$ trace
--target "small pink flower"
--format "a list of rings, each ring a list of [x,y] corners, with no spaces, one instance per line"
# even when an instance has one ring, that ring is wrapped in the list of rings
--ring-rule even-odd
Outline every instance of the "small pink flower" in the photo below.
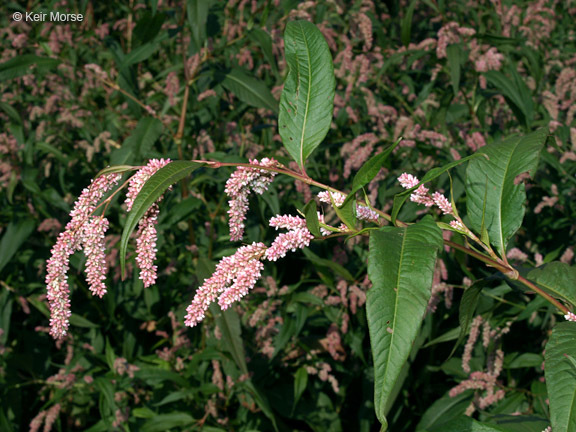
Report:
[[[572,313],[573,312],[568,312],[568,313],[564,315],[564,317],[567,321],[576,322],[576,314]]]

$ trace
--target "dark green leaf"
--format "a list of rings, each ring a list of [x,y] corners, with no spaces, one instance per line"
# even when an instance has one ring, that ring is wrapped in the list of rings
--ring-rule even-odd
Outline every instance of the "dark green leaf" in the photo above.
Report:
[[[393,401],[390,397],[403,367],[407,360],[423,319],[429,299],[437,252],[443,244],[442,233],[429,215],[417,223],[404,228],[387,227],[370,233],[368,273],[373,285],[367,294],[366,308],[374,363],[375,397],[375,408],[377,416],[381,423],[387,425],[386,414]]]
[[[110,161],[111,165],[122,165],[130,163],[134,161],[138,161],[149,153],[153,145],[163,132],[163,125],[159,120],[152,117],[143,117],[138,123],[136,127],[129,137],[124,142],[121,148],[114,150],[111,154]]]
[[[31,234],[35,227],[35,222],[30,219],[23,219],[16,222],[11,222],[6,229],[0,241],[0,273],[7,264],[8,264],[14,255]]]
[[[537,167],[540,152],[546,140],[548,133],[546,129],[541,129],[523,137],[515,137],[483,147],[481,151],[488,156],[489,160],[481,158],[471,161],[467,169],[466,187],[468,216],[470,223],[470,227],[480,234],[483,223],[486,228],[490,240],[503,257],[506,252],[506,246],[508,241],[521,225],[524,216],[526,195],[523,183],[515,184],[516,177],[525,172],[533,174]]]
[[[16,78],[33,72],[33,67],[36,66],[36,71],[41,70],[54,68],[60,64],[60,60],[28,54],[24,55],[18,56],[0,64],[0,81]]]
[[[534,115],[534,104],[530,90],[517,71],[515,67],[510,67],[506,70],[509,76],[500,71],[489,71],[485,73],[486,80],[492,85],[503,95],[513,111],[514,111],[520,122],[528,127],[532,124]]]
[[[307,158],[318,146],[324,138],[329,130],[333,114],[333,103],[335,92],[335,81],[333,63],[329,48],[322,34],[315,25],[307,21],[292,21],[287,24],[285,34],[285,53],[288,71],[280,101],[279,126],[279,132],[285,147],[302,169]]]
[[[225,76],[222,82],[222,85],[237,96],[240,100],[254,107],[268,109],[276,113],[278,112],[278,102],[274,98],[265,83],[247,74],[239,69],[234,69]]]
[[[314,200],[309,201],[304,208],[304,212],[306,220],[306,224],[309,231],[316,237],[322,237],[320,229],[318,214],[316,204]]]
[[[552,262],[542,267],[532,270],[528,275],[528,279],[537,283],[537,285],[555,297],[563,300],[576,308],[576,267],[560,262]]]
[[[174,428],[179,428],[191,426],[197,421],[190,414],[183,412],[173,412],[168,414],[157,414],[146,422],[140,429],[143,432],[164,432]]]
[[[550,409],[550,418],[553,432],[573,432],[576,428],[576,372],[567,356],[576,357],[576,323],[570,322],[562,322],[555,326],[545,349],[545,373]]]
[[[482,289],[487,285],[487,281],[478,281],[465,290],[460,303],[459,312],[460,332],[456,343],[450,354],[450,358],[452,356],[459,345],[461,344],[468,332],[469,327],[474,317],[474,315]]]
[[[452,44],[447,47],[447,57],[448,65],[450,73],[451,81],[452,89],[453,87],[454,96],[458,95],[460,83],[460,77],[462,58],[462,48],[457,44]]]

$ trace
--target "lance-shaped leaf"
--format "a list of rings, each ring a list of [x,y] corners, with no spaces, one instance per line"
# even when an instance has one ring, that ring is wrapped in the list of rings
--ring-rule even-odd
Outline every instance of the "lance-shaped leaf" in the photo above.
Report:
[[[403,367],[407,360],[420,327],[431,293],[431,288],[437,252],[443,243],[442,233],[429,215],[421,221],[404,228],[387,227],[380,230],[371,232],[368,268],[368,273],[373,285],[367,294],[367,314],[374,365],[375,391],[375,407],[377,416],[381,423],[387,425],[385,416],[393,401],[391,396]]]
[[[570,322],[563,322],[554,327],[549,341],[546,346],[545,353],[545,375],[549,399],[551,424],[554,432],[570,432],[576,430],[576,370],[570,358],[576,358],[576,323]]]
[[[129,238],[137,223],[150,207],[153,204],[158,200],[170,186],[179,181],[204,164],[200,163],[187,161],[175,161],[166,165],[157,171],[144,185],[134,201],[131,211],[128,214],[120,242],[120,260],[122,276],[125,272],[125,259]]]
[[[323,36],[313,23],[306,21],[292,21],[287,24],[285,35],[285,53],[288,71],[280,101],[279,126],[279,132],[284,145],[289,153],[303,169],[307,158],[326,136],[332,120],[335,89],[334,69],[331,54],[328,46]]]
[[[240,69],[233,69],[223,78],[222,85],[237,96],[242,101],[254,107],[268,109],[276,113],[278,112],[278,102],[272,95],[270,91],[264,82],[248,75]]]
[[[522,137],[515,137],[483,147],[481,151],[488,156],[489,160],[480,157],[470,162],[467,171],[466,185],[467,201],[467,209],[471,227],[479,234],[485,226],[490,240],[502,256],[505,255],[507,242],[521,226],[525,211],[525,203],[526,197],[524,183],[515,181],[516,177],[527,172],[531,174],[536,170],[539,158],[539,154],[546,140],[548,132],[545,128]]]
[[[528,275],[528,279],[534,281],[539,286],[553,296],[569,303],[576,308],[576,267],[560,262],[551,262],[544,267],[532,270]]]

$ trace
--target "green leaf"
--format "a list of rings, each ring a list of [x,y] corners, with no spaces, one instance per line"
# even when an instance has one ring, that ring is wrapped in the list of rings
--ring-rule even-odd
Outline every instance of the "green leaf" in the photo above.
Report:
[[[208,20],[208,13],[212,4],[212,0],[187,0],[186,4],[187,8],[187,15],[191,33],[192,35],[192,49],[193,53],[199,52],[203,46],[206,39],[206,28]]]
[[[274,98],[265,83],[247,74],[239,69],[233,69],[223,78],[222,85],[237,96],[242,101],[252,106],[259,108],[271,109],[274,113],[278,113],[278,102]]]
[[[368,269],[368,273],[373,285],[367,294],[366,308],[374,365],[375,395],[375,405],[376,415],[382,424],[387,425],[385,416],[393,401],[389,397],[407,360],[423,319],[429,299],[437,252],[443,245],[442,233],[429,215],[419,222],[404,228],[387,227],[370,233]]]
[[[6,229],[0,241],[0,273],[4,267],[8,264],[14,255],[32,233],[36,224],[32,219],[23,219],[16,222],[11,222]]]
[[[548,132],[545,128],[522,137],[515,137],[483,147],[481,151],[488,156],[489,160],[482,158],[471,161],[467,169],[466,185],[468,218],[472,229],[481,232],[482,224],[485,225],[490,240],[503,257],[506,252],[506,246],[508,241],[521,225],[525,211],[525,188],[523,183],[515,184],[515,178],[519,175],[526,172],[533,174],[537,167],[540,152],[546,140]]]
[[[363,164],[354,177],[351,190],[344,201],[346,203],[353,198],[356,193],[362,188],[373,180],[380,170],[387,158],[397,146],[401,140],[399,139],[385,150],[369,159],[366,163]]]
[[[430,429],[429,428],[429,432],[448,432],[446,431],[455,432],[507,432],[507,430],[500,427],[499,426],[486,423],[482,423],[472,419],[467,416],[463,416],[459,418],[443,424],[441,426]]]
[[[464,414],[472,399],[472,395],[465,392],[453,397],[447,394],[434,402],[426,411],[422,416],[416,428],[416,431],[428,430],[434,427],[438,427]]]
[[[18,56],[0,64],[0,81],[16,78],[33,72],[32,67],[36,65],[36,71],[53,68],[60,64],[60,60],[45,57],[41,57],[30,54]]]
[[[253,28],[248,34],[248,38],[253,41],[259,44],[263,54],[266,61],[273,69],[274,73],[277,73],[277,66],[275,58],[273,52],[273,42],[271,37],[264,29],[258,28]]]
[[[407,47],[409,45],[411,38],[413,18],[414,9],[418,0],[412,0],[406,10],[404,15],[401,20],[401,41],[403,45]]]
[[[576,430],[576,372],[567,356],[576,357],[576,323],[570,322],[563,322],[555,326],[545,349],[545,373],[550,409],[550,420],[554,432],[571,432]]]
[[[146,212],[164,193],[168,187],[184,178],[203,165],[201,163],[186,161],[174,161],[161,168],[147,181],[134,201],[132,208],[128,215],[122,234],[120,245],[120,258],[121,270],[123,277],[125,274],[125,261],[128,243],[132,232],[140,219]]]
[[[332,206],[340,220],[347,226],[353,230],[356,224],[356,213],[355,215],[356,201],[354,200],[350,200],[343,202],[339,208],[332,197],[332,195],[330,195],[332,203]]]
[[[288,71],[280,101],[279,126],[279,132],[286,149],[302,169],[308,156],[316,149],[329,130],[333,114],[333,103],[335,91],[335,81],[333,63],[329,48],[323,36],[313,23],[306,21],[292,21],[287,24],[285,34],[285,53]]]
[[[101,171],[96,174],[95,178],[97,178],[103,175],[105,175],[117,173],[123,173],[131,170],[135,170],[137,168],[136,167],[129,165],[113,165],[115,166],[110,166],[101,170]]]
[[[304,254],[315,266],[325,267],[331,270],[336,274],[351,282],[355,280],[354,278],[348,270],[339,264],[331,260],[322,258],[315,254],[310,250],[310,249],[306,248],[302,250]]]
[[[138,123],[136,127],[129,137],[124,141],[121,148],[114,150],[111,154],[110,161],[111,165],[122,165],[137,161],[146,156],[150,151],[153,145],[163,132],[163,125],[158,119],[151,117],[143,117]]]
[[[213,303],[210,307],[215,317],[216,323],[222,334],[222,350],[229,352],[237,366],[243,374],[247,374],[248,372],[244,347],[241,335],[240,319],[235,309],[231,308],[221,311],[219,307]]]
[[[157,414],[143,425],[140,429],[143,432],[164,432],[174,428],[180,428],[193,425],[192,424],[197,421],[189,414],[184,412],[174,412],[167,414]]]
[[[88,328],[98,328],[101,326],[97,324],[96,324],[81,316],[73,313],[70,317],[69,321],[71,325],[79,327]]]
[[[487,281],[478,281],[465,290],[460,303],[459,310],[459,316],[460,330],[457,341],[449,357],[453,355],[458,346],[461,344],[468,332],[469,327],[474,317],[474,315],[482,289],[487,285]]]
[[[448,64],[454,96],[457,96],[459,91],[461,70],[462,56],[462,48],[457,44],[452,44],[447,47],[447,58]]]
[[[22,120],[20,115],[16,109],[14,108],[9,104],[5,102],[0,101],[0,110],[4,111],[10,118],[11,120],[17,124],[22,124]]]
[[[532,123],[534,115],[534,104],[530,90],[514,66],[510,66],[506,71],[509,76],[506,76],[503,72],[497,71],[489,71],[484,74],[488,82],[496,88],[505,98],[507,102],[522,124],[529,128]]]
[[[318,214],[315,200],[310,200],[304,208],[304,213],[306,220],[306,224],[309,231],[316,237],[322,237],[320,229]]]
[[[295,375],[294,384],[294,407],[296,406],[300,398],[305,390],[307,386],[308,380],[308,373],[305,367],[301,366],[297,371]]]
[[[543,267],[532,270],[527,277],[544,290],[555,297],[563,300],[576,308],[576,267],[560,262],[551,262]]]
[[[393,203],[393,208],[391,214],[392,223],[396,224],[396,219],[404,203],[417,188],[422,184],[432,181],[447,171],[465,162],[481,157],[486,157],[483,153],[479,152],[456,161],[447,164],[442,167],[436,167],[427,172],[419,183],[413,187],[395,195]]]

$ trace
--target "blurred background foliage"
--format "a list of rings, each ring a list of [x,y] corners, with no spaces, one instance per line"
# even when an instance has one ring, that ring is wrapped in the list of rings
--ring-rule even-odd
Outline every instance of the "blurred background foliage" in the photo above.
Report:
[[[380,430],[373,412],[373,379],[365,310],[367,239],[321,241],[266,268],[265,276],[246,300],[224,313],[215,308],[199,328],[183,328],[183,315],[197,287],[210,275],[217,260],[239,247],[229,242],[224,187],[230,169],[200,171],[167,194],[160,207],[157,286],[145,289],[130,264],[128,278],[121,281],[116,248],[126,215],[117,199],[106,211],[110,221],[108,294],[101,300],[90,295],[83,274],[84,258],[77,253],[71,262],[72,312],[70,336],[56,344],[47,333],[48,312],[44,282],[45,262],[76,198],[97,172],[111,164],[144,165],[149,158],[212,159],[231,162],[273,156],[287,165],[291,162],[276,133],[277,105],[285,72],[282,35],[287,20],[306,19],[316,23],[328,41],[334,60],[337,85],[333,125],[325,141],[309,162],[308,175],[346,191],[350,177],[366,159],[401,136],[404,140],[366,191],[373,206],[387,211],[400,187],[395,178],[404,171],[420,176],[431,168],[467,156],[486,143],[548,125],[553,134],[536,175],[527,181],[529,202],[524,227],[512,242],[520,249],[515,258],[525,270],[556,259],[572,264],[575,229],[576,114],[576,3],[571,0],[445,2],[432,0],[393,1],[195,0],[176,1],[136,0],[115,4],[69,0],[2,4],[0,18],[0,149],[0,430],[165,431],[169,430],[240,431],[361,431]],[[410,359],[410,366],[389,417],[391,431],[426,430],[464,413],[475,396],[472,390],[451,398],[447,392],[469,376],[462,369],[462,347],[449,356],[458,334],[457,304],[464,286],[490,273],[462,255],[444,253],[438,264],[433,301]],[[483,370],[498,346],[506,353],[500,385],[506,398],[473,414],[481,420],[503,423],[515,413],[533,414],[537,432],[548,426],[542,348],[555,317],[544,302],[497,278],[482,293],[478,310],[491,332],[511,326],[511,332],[473,350],[472,370]],[[294,214],[319,191],[287,178],[277,178],[268,192],[252,201],[246,236],[248,242],[273,240],[266,221],[275,214]],[[14,22],[13,12],[82,13],[83,22]],[[454,199],[462,204],[465,166],[452,171]],[[409,202],[399,218],[413,221],[423,210]],[[449,180],[442,178],[435,187],[449,191]]]

